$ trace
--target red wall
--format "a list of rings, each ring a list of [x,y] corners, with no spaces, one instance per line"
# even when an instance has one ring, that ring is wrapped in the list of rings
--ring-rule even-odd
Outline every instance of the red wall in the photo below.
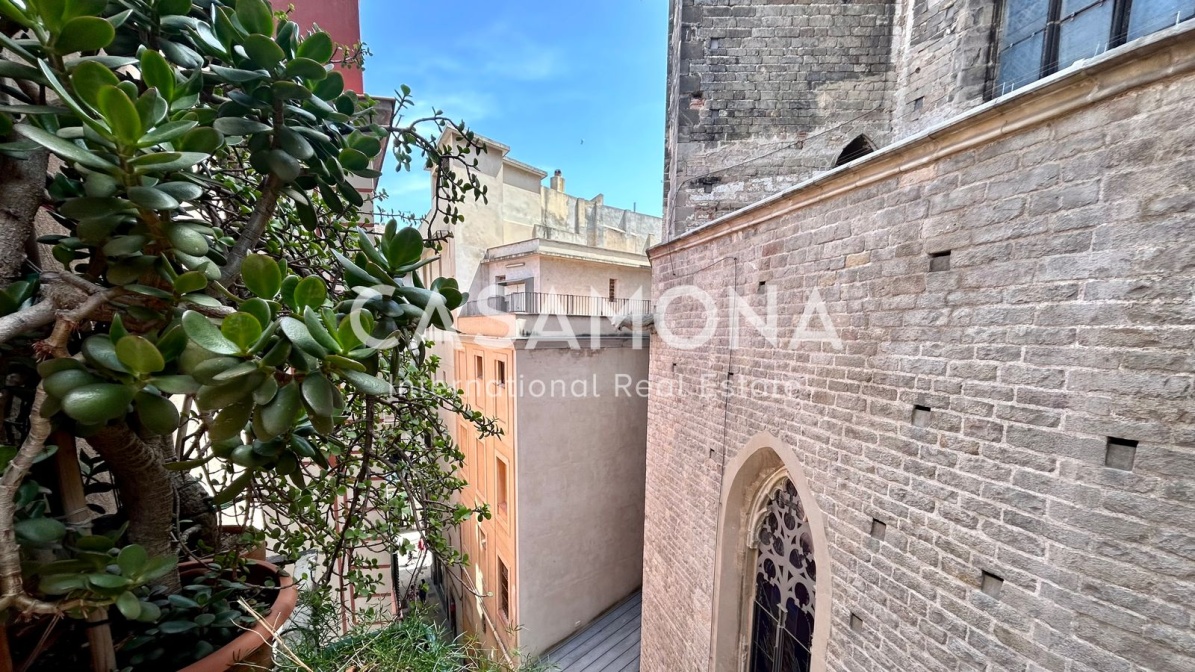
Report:
[[[352,45],[361,40],[358,0],[271,0],[271,4],[277,9],[285,11],[291,4],[295,7],[290,17],[299,24],[305,32],[315,25],[329,34],[337,44]],[[357,68],[345,69],[341,67],[340,71],[344,77],[347,89],[360,93],[364,92],[362,69]]]

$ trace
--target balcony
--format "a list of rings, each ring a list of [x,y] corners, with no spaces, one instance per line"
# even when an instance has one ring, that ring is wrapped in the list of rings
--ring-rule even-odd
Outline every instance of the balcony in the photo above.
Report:
[[[575,317],[610,317],[622,315],[645,315],[651,312],[651,301],[620,298],[614,299],[593,295],[588,296],[544,293],[519,292],[505,296],[497,296],[466,303],[461,312],[461,317],[508,314],[544,314]]]

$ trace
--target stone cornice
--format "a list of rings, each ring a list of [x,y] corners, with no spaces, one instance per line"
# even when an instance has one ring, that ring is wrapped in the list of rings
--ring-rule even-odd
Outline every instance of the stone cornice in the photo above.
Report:
[[[910,172],[947,157],[994,141],[1069,114],[1132,90],[1179,75],[1195,72],[1195,21],[1189,21],[1107,52],[985,104],[920,133],[901,140],[868,155],[705,224],[649,249],[648,256],[653,259],[711,241],[874,183]]]

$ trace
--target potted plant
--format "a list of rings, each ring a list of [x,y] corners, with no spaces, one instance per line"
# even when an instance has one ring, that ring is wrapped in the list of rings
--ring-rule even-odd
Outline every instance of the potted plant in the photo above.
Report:
[[[495,425],[464,405],[458,392],[433,380],[437,363],[424,346],[426,328],[451,329],[453,311],[467,299],[453,279],[428,277],[426,266],[444,240],[394,221],[372,232],[357,227],[365,201],[351,180],[377,178],[378,159],[389,145],[401,168],[423,159],[436,177],[436,218],[459,223],[455,202],[484,196],[470,170],[479,147],[471,133],[437,114],[405,124],[376,101],[347,91],[334,66],[359,67],[362,49],[337,47],[325,32],[305,33],[262,0],[0,0],[0,361],[5,376],[0,394],[0,607],[13,656],[28,669],[184,666],[217,652],[254,611],[277,620],[287,600],[286,573],[250,561],[242,546],[221,554],[217,532],[221,510],[251,517],[286,560],[314,553],[313,583],[367,594],[377,584],[369,551],[404,552],[399,531],[417,529],[443,560],[458,560],[443,531],[476,511],[452,504],[461,454],[448,436],[443,411],[494,433]],[[436,140],[451,126],[460,143],[442,147]],[[405,87],[392,106],[400,114],[412,104]]]

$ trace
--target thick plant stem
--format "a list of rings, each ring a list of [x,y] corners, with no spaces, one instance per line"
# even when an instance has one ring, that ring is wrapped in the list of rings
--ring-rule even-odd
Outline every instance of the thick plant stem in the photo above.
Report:
[[[26,160],[0,157],[0,229],[4,234],[0,239],[0,288],[7,287],[20,273],[27,256],[27,241],[32,237],[38,208],[42,203],[48,165],[48,151],[41,149],[32,152]]]
[[[283,185],[282,179],[272,173],[261,183],[260,196],[234,247],[229,252],[220,279],[222,285],[228,286],[239,277],[242,264],[245,258],[257,245],[276,209]]]
[[[111,470],[121,499],[122,509],[128,513],[129,540],[144,547],[151,557],[173,557],[177,553],[172,535],[175,505],[172,475],[165,467],[162,451],[156,446],[142,439],[125,424],[107,426],[85,440],[104,460]],[[158,582],[172,592],[179,590],[181,585],[178,573],[174,570]]]

